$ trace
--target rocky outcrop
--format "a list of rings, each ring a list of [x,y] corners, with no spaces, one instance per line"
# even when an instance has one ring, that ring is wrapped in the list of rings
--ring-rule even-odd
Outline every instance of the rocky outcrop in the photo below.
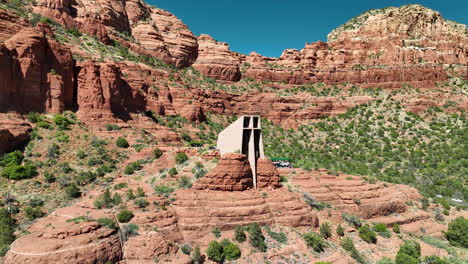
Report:
[[[173,243],[169,244],[164,236],[156,232],[154,232],[144,235],[130,237],[128,241],[126,241],[125,246],[125,255],[124,257],[126,261],[133,261],[131,260],[140,261],[139,264],[142,261],[152,261],[156,258],[162,255],[166,255],[176,253],[178,249]]]
[[[199,55],[197,60],[193,66],[199,72],[208,77],[215,78],[219,80],[230,81],[238,81],[241,79],[240,64],[239,56],[235,53],[230,51],[227,43],[218,42],[208,35],[202,35],[198,37],[199,49]]]
[[[201,190],[205,189],[221,191],[244,191],[253,188],[253,178],[251,168],[245,155],[237,153],[228,153],[223,155],[219,161],[217,166],[196,182],[193,187],[195,189]]]
[[[31,111],[42,112],[47,111],[55,114],[73,106],[73,78],[74,62],[70,50],[60,45],[53,40],[46,38],[44,31],[36,31],[32,29],[23,29],[0,46],[0,64],[5,66],[0,69],[0,111],[14,111],[27,112]]]
[[[1,112],[0,117],[0,155],[7,152],[24,145],[28,142],[29,138],[29,134],[32,130],[30,124],[25,121],[21,116],[11,113],[6,114]]]
[[[281,187],[280,180],[279,172],[273,164],[268,158],[264,157],[265,158],[259,158],[257,162],[257,188],[277,188]]]
[[[257,190],[238,191],[228,192],[223,191],[193,190],[180,190],[176,191],[175,195],[177,199],[173,204],[178,220],[179,229],[185,241],[195,241],[210,233],[216,227],[222,230],[231,230],[238,226],[247,225],[256,222],[262,225],[266,224],[271,225],[277,223],[283,225],[294,227],[314,227],[318,226],[318,219],[309,206],[302,201],[300,196],[283,188],[261,193]]]
[[[437,12],[418,5],[409,5],[397,8],[393,7],[368,11],[353,19],[329,34],[328,43],[320,42],[306,44],[303,50],[289,49],[285,50],[279,58],[270,58],[262,56],[254,52],[249,55],[235,54],[219,48],[216,42],[210,41],[211,49],[207,51],[203,48],[207,42],[200,40],[200,59],[211,64],[210,68],[200,67],[199,71],[211,77],[222,80],[226,80],[226,74],[222,70],[224,64],[213,58],[237,58],[244,78],[251,78],[261,81],[269,81],[286,82],[292,84],[303,84],[313,82],[322,82],[330,84],[347,82],[388,87],[400,87],[403,82],[422,87],[432,85],[436,82],[447,79],[447,65],[455,65],[458,70],[466,68],[468,39],[466,26],[446,20]],[[234,59],[229,62],[230,67],[235,67]]]
[[[96,222],[60,222],[49,222],[47,227],[40,230],[32,230],[31,234],[26,235],[17,239],[11,246],[10,250],[4,260],[4,264],[23,263],[36,263],[40,264],[44,263],[81,263],[86,264],[99,263],[103,264],[111,262],[114,263],[122,259],[122,253],[119,238],[115,230],[112,230],[102,226]]]
[[[292,183],[298,186],[301,191],[307,193],[318,201],[328,203],[333,207],[344,212],[358,215],[363,218],[369,219],[381,216],[386,216],[395,213],[404,213],[407,209],[405,202],[415,200],[421,197],[417,190],[408,186],[379,183],[372,184],[366,182],[358,176],[344,175],[335,176],[326,174],[325,170],[321,172],[317,171],[312,172],[298,171],[299,173],[292,178]]]
[[[86,0],[77,2],[68,0],[40,0],[34,5],[33,12],[50,18],[69,28],[77,28],[83,33],[98,37],[104,44],[111,44],[110,37],[118,40],[128,46],[134,51],[143,55],[155,58],[179,68],[187,67],[194,63],[198,55],[198,46],[197,39],[184,23],[172,14],[164,10],[149,6],[140,0],[119,1],[113,0],[102,0],[94,1]],[[136,38],[137,42],[128,41],[127,36]]]

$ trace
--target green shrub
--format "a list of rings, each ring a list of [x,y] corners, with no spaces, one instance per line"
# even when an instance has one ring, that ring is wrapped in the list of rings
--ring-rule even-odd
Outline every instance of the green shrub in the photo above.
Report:
[[[344,249],[349,252],[350,256],[354,259],[359,263],[366,263],[365,259],[364,258],[358,251],[356,248],[352,239],[348,237],[344,237],[341,241],[341,245],[343,248]]]
[[[340,237],[344,236],[344,228],[340,225],[342,224],[339,224],[336,230],[336,232]]]
[[[99,223],[103,226],[107,227],[107,228],[115,230],[119,229],[119,227],[116,222],[111,219],[107,218],[101,218],[96,221]]]
[[[199,246],[196,246],[192,253],[191,257],[192,257],[193,264],[203,264],[204,260],[204,256],[201,255],[200,248]]]
[[[400,225],[397,223],[393,224],[393,228],[392,226],[393,232],[394,232],[398,234],[399,232],[400,234]]]
[[[69,126],[74,123],[74,122],[70,120],[66,117],[62,115],[58,114],[53,116],[53,121],[56,127],[60,130],[65,130],[69,129]]]
[[[0,208],[0,256],[4,256],[5,254],[8,250],[10,245],[15,239],[14,230],[15,232],[15,225],[16,227],[15,221],[11,216],[10,212],[8,212],[8,210],[4,208]]]
[[[318,234],[313,232],[310,232],[303,235],[303,239],[304,239],[308,247],[310,247],[316,252],[322,252],[324,251],[325,243],[324,239]]]
[[[24,158],[24,156],[22,152],[18,150],[17,151],[11,152],[3,155],[0,160],[0,166],[4,167],[8,167],[14,165],[21,165]]]
[[[52,130],[52,128],[51,124],[46,121],[39,121],[36,125],[37,127],[50,130],[51,128]]]
[[[129,175],[131,175],[135,173],[135,171],[138,171],[142,169],[141,162],[139,161],[135,161],[137,162],[133,162],[129,164],[128,164],[124,170],[124,174]]]
[[[117,147],[122,148],[127,148],[129,147],[129,143],[128,142],[125,138],[121,137],[119,137],[116,141],[116,143]]]
[[[66,187],[65,188],[65,192],[68,198],[70,199],[74,198],[78,198],[81,197],[81,191],[77,186],[75,183],[73,183]]]
[[[174,168],[169,169],[168,174],[172,177],[178,174],[178,170],[177,172],[176,168],[172,167]]]
[[[137,187],[136,197],[146,197],[146,194],[142,187]]]
[[[418,264],[422,261],[420,261],[421,253],[421,249],[420,245],[416,241],[406,240],[405,241],[403,245],[402,244],[397,254],[396,259],[396,264]]]
[[[7,167],[1,172],[0,176],[12,180],[16,180],[29,179],[34,177],[38,174],[35,166],[34,166],[30,164],[26,164],[24,165],[12,165]]]
[[[177,180],[179,187],[179,188],[188,189],[192,187],[192,184],[190,178],[189,178],[185,176],[182,177],[178,179]]]
[[[463,217],[458,217],[450,222],[448,226],[448,229],[444,234],[448,241],[449,241],[450,245],[460,247],[468,248],[468,220]]]
[[[111,124],[106,124],[105,126],[107,131],[116,131],[121,130],[121,127],[117,125]]]
[[[163,154],[163,152],[158,148],[157,148],[153,150],[153,156],[155,159],[159,159]]]
[[[174,191],[174,188],[171,187],[166,185],[159,185],[155,186],[155,191],[158,195],[162,196],[167,197]]]
[[[187,254],[185,255],[190,255],[192,250],[192,249],[189,245],[185,244],[183,245],[182,245],[181,249],[182,253]]]
[[[27,119],[32,123],[37,123],[44,120],[43,119],[43,118],[41,114],[34,112],[29,112],[27,116]]]
[[[275,232],[270,229],[269,226],[265,226],[265,230],[266,230],[269,236],[278,242],[282,243],[286,243],[287,241],[287,237],[285,233],[283,232]]]
[[[253,223],[248,226],[249,237],[249,241],[251,245],[255,248],[256,248],[262,252],[266,252],[267,248],[265,241],[265,238],[262,232],[261,227],[257,224],[259,223]]]
[[[36,207],[27,207],[24,209],[24,213],[27,219],[31,221],[36,219],[39,218],[43,217],[46,214],[40,209],[42,208]]]
[[[362,226],[362,220],[358,217],[357,216],[344,213],[343,212],[342,217],[348,224],[352,225],[356,228],[358,228]]]
[[[221,244],[216,241],[211,241],[209,244],[207,249],[206,252],[208,259],[209,259],[217,263],[223,263],[225,258],[224,251],[224,250]]]
[[[150,203],[146,200],[142,198],[138,198],[140,199],[136,199],[134,202],[135,205],[140,208],[146,208],[149,204]]]
[[[371,230],[371,228],[366,224],[358,229],[359,231],[359,237],[368,243],[376,243],[377,241],[377,236],[375,232]]]
[[[221,236],[221,231],[220,229],[216,227],[216,228],[213,229],[212,232],[216,238],[222,237]]]
[[[241,243],[245,242],[246,238],[245,231],[244,233],[244,228],[240,226],[236,226],[235,230],[234,239],[236,241],[240,243]]]
[[[175,160],[177,164],[181,164],[188,160],[188,157],[185,152],[178,152],[176,155]]]
[[[389,230],[388,230],[386,225],[381,223],[378,223],[374,225],[372,229],[380,235],[387,238],[391,237],[391,234]]]
[[[237,245],[233,243],[229,242],[227,245],[223,246],[223,252],[226,260],[229,261],[235,260],[240,258],[241,254],[241,251]]]
[[[427,264],[448,264],[450,263],[445,260],[437,256],[432,255],[434,256],[428,256],[424,258],[424,262]]]
[[[128,223],[134,216],[134,214],[130,211],[126,209],[125,209],[121,211],[117,214],[117,220],[121,223]]]
[[[108,209],[113,207],[114,205],[114,200],[113,200],[109,189],[107,188],[104,193],[98,196],[94,201],[94,205],[97,209],[108,208]]]
[[[128,187],[128,184],[126,182],[123,182],[119,183],[115,185],[114,184],[114,189],[116,190],[120,190]]]
[[[327,222],[320,224],[320,234],[326,239],[330,238],[332,235],[331,227],[329,223]]]

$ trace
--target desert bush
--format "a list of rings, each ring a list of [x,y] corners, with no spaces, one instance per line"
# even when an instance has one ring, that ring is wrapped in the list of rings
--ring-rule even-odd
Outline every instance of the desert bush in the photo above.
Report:
[[[0,208],[0,256],[4,256],[5,254],[8,250],[11,243],[15,240],[15,236],[14,233],[16,224],[10,213],[6,208]]]
[[[123,242],[126,242],[129,238],[129,237],[138,235],[138,233],[139,227],[135,224],[129,224],[122,227],[121,234]]]
[[[174,168],[169,169],[168,174],[172,177],[178,174],[178,173],[177,169],[173,167]]]
[[[377,241],[377,236],[375,232],[371,230],[371,228],[366,224],[358,229],[359,231],[359,237],[368,243],[376,243]]]
[[[236,226],[235,230],[234,239],[236,241],[240,243],[244,242],[246,240],[246,236],[244,230],[245,229],[241,226]]]
[[[345,237],[341,239],[341,245],[343,248],[344,249],[349,252],[350,256],[358,262],[361,263],[366,263],[366,262],[363,256],[359,253],[354,244],[353,240],[349,237]]]
[[[43,119],[43,118],[41,114],[34,112],[29,112],[27,116],[27,119],[32,123],[37,123],[44,120]]]
[[[223,251],[225,258],[225,260],[230,261],[232,261],[240,258],[241,254],[241,251],[237,245],[231,242],[229,242],[225,245],[223,245]]]
[[[225,258],[224,251],[224,250],[221,244],[216,241],[211,241],[209,244],[207,249],[206,252],[208,259],[209,259],[217,263],[223,263]]]
[[[283,232],[275,232],[271,230],[269,226],[265,226],[265,230],[266,230],[269,236],[275,240],[280,243],[286,243],[287,241],[287,237],[285,233]]]
[[[342,217],[348,224],[352,225],[356,228],[358,228],[362,226],[362,220],[358,217],[354,215],[344,213],[343,212]]]
[[[21,151],[17,150],[3,155],[0,159],[0,166],[5,167],[7,167],[15,165],[21,165],[24,158],[23,154]]]
[[[448,226],[448,229],[444,234],[448,241],[449,241],[450,245],[460,247],[468,248],[468,220],[463,217],[458,217],[450,222]]]
[[[65,190],[64,188],[66,194],[69,199],[76,198],[82,197],[81,196],[81,191],[77,186],[75,183],[72,183],[67,186],[66,185]]]
[[[213,235],[217,238],[221,237],[221,231],[220,229],[216,227],[217,228],[215,228],[211,231]]]
[[[113,200],[109,189],[107,188],[104,193],[100,195],[95,199],[93,203],[94,205],[97,209],[108,208],[108,209],[113,207],[114,205],[114,200]]]
[[[175,159],[177,164],[181,164],[188,160],[188,157],[185,152],[178,152],[176,155]]]
[[[200,249],[199,245],[198,247],[197,245],[193,251],[192,256],[191,254],[193,264],[200,264],[204,263],[204,256],[201,255]]]
[[[324,251],[325,243],[324,239],[318,234],[313,232],[310,232],[303,235],[303,238],[306,243],[308,247],[310,247],[316,252],[322,252]]]
[[[111,219],[107,218],[101,218],[96,221],[99,223],[103,226],[107,227],[107,228],[115,230],[119,229],[119,227],[116,222]]]
[[[26,164],[24,165],[12,165],[5,168],[0,174],[0,176],[11,180],[18,180],[29,179],[34,177],[38,174],[35,166],[34,166],[30,164]]]
[[[128,142],[125,138],[121,137],[119,137],[116,141],[116,146],[120,148],[127,148],[129,147],[129,143]]]
[[[171,187],[166,185],[159,185],[155,186],[155,192],[159,195],[164,197],[168,197],[174,190],[175,189]]]
[[[420,261],[421,253],[421,249],[420,245],[416,241],[406,240],[405,241],[403,245],[402,244],[398,252],[395,261],[396,259],[396,264],[418,264],[422,261]]]
[[[74,122],[66,117],[62,115],[58,114],[53,116],[53,121],[56,127],[60,130],[67,130],[71,124],[74,124]]]
[[[35,125],[39,128],[48,129],[48,130],[52,129],[52,127],[50,123],[46,121],[40,121]]]
[[[393,232],[394,232],[398,234],[399,232],[400,234],[400,225],[397,223],[393,224],[393,228],[392,226]]]
[[[192,250],[192,249],[189,245],[185,244],[183,245],[182,245],[181,249],[182,253],[187,254],[185,255],[190,255]]]
[[[178,179],[177,180],[179,187],[179,188],[188,189],[192,187],[192,184],[190,178],[189,178],[185,176],[182,177]]]
[[[251,245],[255,248],[256,248],[262,252],[266,252],[267,248],[265,241],[265,238],[262,232],[261,227],[257,224],[259,223],[253,223],[248,226],[249,237],[249,241]]]
[[[146,208],[149,204],[150,203],[146,200],[142,198],[138,198],[140,199],[136,199],[134,202],[135,205],[140,208]]]
[[[390,231],[388,230],[386,225],[381,223],[376,223],[372,228],[373,230],[383,237],[384,237],[388,238],[392,236],[391,235]]]
[[[319,211],[323,210],[323,209],[331,207],[330,206],[330,205],[326,203],[318,202],[310,193],[306,192],[304,192],[303,195],[303,197],[306,203],[311,207]]]
[[[121,223],[128,223],[134,216],[134,214],[130,211],[126,209],[125,209],[121,211],[117,214],[117,220]]]
[[[326,239],[330,238],[332,235],[331,225],[327,222],[320,224],[320,234]]]
[[[41,208],[37,207],[33,207],[29,206],[24,209],[24,213],[26,218],[27,219],[31,221],[36,219],[39,218],[43,217],[45,214],[42,210]]]
[[[121,130],[121,127],[117,125],[111,124],[106,124],[105,126],[107,131],[116,131]]]
[[[163,152],[158,148],[157,148],[153,150],[153,156],[155,159],[159,159],[163,154]]]
[[[424,263],[427,264],[450,264],[447,261],[437,256],[433,255],[434,256],[428,256],[424,258]]]
[[[341,225],[340,223],[337,227],[336,232],[340,237],[344,236],[344,230],[342,226]]]

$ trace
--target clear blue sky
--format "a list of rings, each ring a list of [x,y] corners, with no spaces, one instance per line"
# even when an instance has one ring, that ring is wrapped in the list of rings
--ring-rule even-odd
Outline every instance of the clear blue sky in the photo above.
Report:
[[[302,49],[306,42],[314,42],[320,40],[326,41],[327,34],[353,17],[367,10],[391,6],[399,6],[414,3],[420,4],[440,12],[443,17],[468,25],[468,0],[415,0],[411,1],[403,0],[145,0],[150,4],[169,11],[184,21],[196,35],[209,34],[219,41],[228,42],[233,50],[246,54],[256,51],[265,56],[278,57],[285,48]]]

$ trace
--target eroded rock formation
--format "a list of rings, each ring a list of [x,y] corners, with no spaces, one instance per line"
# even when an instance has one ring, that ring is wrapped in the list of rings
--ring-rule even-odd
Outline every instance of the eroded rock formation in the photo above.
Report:
[[[96,222],[84,222],[76,223],[72,221],[67,222],[62,219],[58,218],[61,221],[49,221],[58,219],[50,217],[47,223],[43,222],[37,223],[30,229],[31,234],[18,238],[11,246],[11,248],[4,260],[5,264],[22,263],[36,263],[40,264],[44,263],[81,263],[88,264],[97,263],[104,264],[110,262],[114,263],[122,259],[122,253],[119,238],[115,230],[109,229]]]
[[[245,155],[237,153],[228,153],[223,155],[219,161],[218,165],[202,178],[197,181],[194,185],[195,189],[201,190],[205,189],[223,191],[244,191],[253,188],[253,178],[251,168]]]
[[[7,152],[24,145],[28,142],[29,138],[29,134],[32,130],[30,124],[25,121],[20,115],[9,113],[8,114],[0,113],[0,154]]]
[[[236,54],[227,50],[228,46],[224,46],[204,36],[200,42],[200,65],[197,69],[211,77],[223,80],[231,80],[225,76],[229,68],[235,67],[234,61],[239,60],[238,64],[243,72],[242,76],[262,81],[276,81],[294,84],[302,84],[312,82],[339,83],[345,82],[392,87],[398,87],[404,82],[419,86],[427,86],[447,78],[446,67],[451,64],[461,69],[466,65],[468,39],[466,26],[446,20],[437,12],[418,5],[408,5],[397,8],[393,7],[368,11],[351,20],[328,35],[328,43],[320,42],[308,44],[302,50],[286,49],[279,58],[268,58],[254,52],[249,55]],[[229,67],[223,62],[229,60]],[[210,66],[202,67],[205,63]],[[218,58],[225,58],[220,62]]]
[[[281,187],[280,180],[279,172],[273,164],[268,158],[264,157],[265,158],[259,158],[257,162],[257,188],[277,188]]]
[[[42,112],[46,111],[56,113],[63,111],[67,107],[73,107],[73,80],[74,62],[70,50],[62,46],[57,42],[46,37],[44,30],[34,30],[29,28],[25,28],[15,35],[0,45],[0,63],[2,67],[0,71],[0,111],[14,111],[27,112],[31,111]]]
[[[300,171],[297,175],[292,178],[292,183],[298,186],[302,192],[308,193],[318,201],[327,203],[343,212],[359,215],[361,218],[370,219],[376,217],[389,215],[393,213],[404,213],[407,209],[405,202],[418,199],[421,197],[418,191],[412,187],[401,185],[393,185],[381,183],[370,184],[366,182],[358,176],[344,175],[337,176],[327,174],[325,170],[321,172],[317,171],[311,172]]]

